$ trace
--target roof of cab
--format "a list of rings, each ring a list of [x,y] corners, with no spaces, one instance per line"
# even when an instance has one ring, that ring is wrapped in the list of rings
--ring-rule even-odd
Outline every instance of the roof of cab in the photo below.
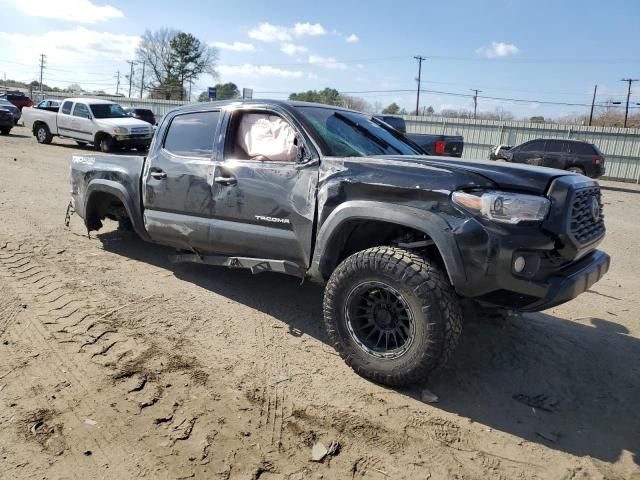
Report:
[[[110,100],[99,99],[95,98],[79,97],[81,98],[65,98],[64,101],[81,102],[85,103],[98,104],[112,104],[117,103]]]
[[[183,105],[173,109],[168,113],[191,111],[202,111],[207,110],[213,107],[223,107],[237,105],[251,105],[260,106],[269,105],[278,106],[285,109],[290,109],[293,107],[317,107],[356,113],[362,113],[342,107],[318,103],[285,100],[263,99],[232,99],[226,100]]]

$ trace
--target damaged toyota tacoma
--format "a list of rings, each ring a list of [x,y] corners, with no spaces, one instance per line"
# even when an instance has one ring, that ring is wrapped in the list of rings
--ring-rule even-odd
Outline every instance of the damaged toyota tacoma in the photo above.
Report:
[[[171,111],[162,120],[147,156],[73,155],[71,163],[72,205],[90,231],[100,230],[106,218],[132,228],[143,240],[177,248],[171,260],[250,269],[253,273],[280,272],[325,283],[324,320],[331,344],[357,373],[381,383],[400,385],[416,382],[447,360],[460,335],[463,315],[506,311],[519,312],[539,311],[564,303],[592,287],[609,269],[610,257],[596,248],[605,235],[600,187],[586,176],[554,169],[420,155],[420,148],[383,122],[364,114],[330,106],[297,102],[246,100],[184,106]]]

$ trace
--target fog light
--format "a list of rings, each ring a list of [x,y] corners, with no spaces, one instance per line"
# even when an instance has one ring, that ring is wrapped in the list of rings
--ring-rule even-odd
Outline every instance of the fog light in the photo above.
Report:
[[[519,256],[514,260],[513,267],[514,271],[517,273],[521,273],[524,269],[526,265],[525,257]]]

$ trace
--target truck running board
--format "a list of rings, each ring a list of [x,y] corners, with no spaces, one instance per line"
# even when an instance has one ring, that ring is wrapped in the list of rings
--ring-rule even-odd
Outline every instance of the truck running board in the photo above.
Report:
[[[191,253],[170,255],[169,260],[173,263],[196,263],[233,268],[243,268],[248,269],[254,274],[269,272],[274,272],[283,273],[299,277],[305,277],[305,271],[296,264],[292,262],[284,260],[278,260],[243,257],[233,257],[210,255],[200,255]]]

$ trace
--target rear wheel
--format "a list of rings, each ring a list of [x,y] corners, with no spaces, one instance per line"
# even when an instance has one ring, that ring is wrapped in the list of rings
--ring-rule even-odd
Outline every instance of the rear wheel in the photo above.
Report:
[[[41,124],[36,127],[35,131],[35,135],[38,142],[42,144],[50,144],[53,138],[48,128],[45,124]]]
[[[0,128],[0,132],[5,135],[8,135],[10,133],[11,129],[12,128],[2,128],[1,130]]]
[[[324,302],[324,320],[330,340],[342,358],[360,375],[388,385],[405,385],[422,380],[434,369],[445,362],[457,343],[461,330],[461,312],[459,302],[446,276],[435,263],[403,249],[388,247],[374,247],[354,254],[342,262],[333,273],[326,287]]]
[[[579,166],[571,166],[567,168],[568,171],[583,175],[585,175],[585,172],[583,168]]]

